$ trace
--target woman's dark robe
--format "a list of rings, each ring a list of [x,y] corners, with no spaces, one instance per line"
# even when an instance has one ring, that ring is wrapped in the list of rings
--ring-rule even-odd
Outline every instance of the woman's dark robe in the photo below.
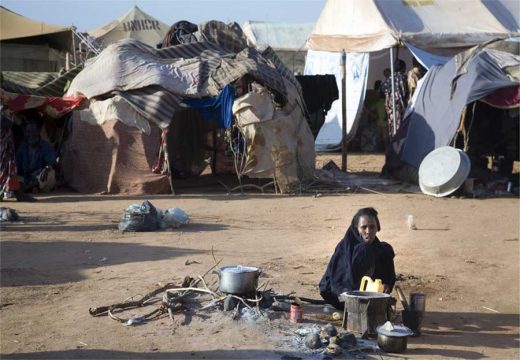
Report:
[[[387,285],[392,289],[396,279],[393,259],[395,256],[393,249],[388,243],[382,242],[377,238],[370,244],[365,243],[354,227],[350,226],[344,237],[336,247],[335,251],[330,260],[325,273],[322,278],[319,285],[321,296],[329,303],[338,309],[342,309],[342,303],[338,300],[338,296],[342,293],[348,291],[359,290],[361,279],[365,275],[369,276],[373,279],[381,279],[383,283]]]

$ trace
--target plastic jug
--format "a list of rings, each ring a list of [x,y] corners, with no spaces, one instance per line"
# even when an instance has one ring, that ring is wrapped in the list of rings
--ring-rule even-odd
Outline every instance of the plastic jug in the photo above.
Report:
[[[384,292],[384,288],[381,279],[372,280],[372,278],[368,276],[364,276],[361,280],[360,289],[360,291],[377,292]]]

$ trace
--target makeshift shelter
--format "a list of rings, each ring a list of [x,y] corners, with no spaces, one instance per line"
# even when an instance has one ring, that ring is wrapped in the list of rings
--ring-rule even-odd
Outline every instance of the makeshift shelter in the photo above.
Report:
[[[404,45],[414,53],[424,65],[428,66],[436,55],[451,56],[470,47],[495,38],[504,38],[518,34],[520,30],[519,22],[520,4],[517,0],[463,0],[459,1],[445,0],[369,0],[365,1],[347,0],[327,0],[308,42],[309,53],[307,61],[311,60],[314,64],[306,73],[317,73],[312,70],[325,61],[332,62],[339,68],[339,53],[344,49],[347,53],[347,140],[355,133],[359,111],[367,85],[368,69],[367,53],[378,56],[384,51],[388,65],[375,71],[380,75],[385,67],[391,68],[393,61],[387,55],[390,48]],[[342,108],[333,106],[321,131],[331,134],[322,144],[337,145],[341,140],[341,111],[333,112]],[[319,134],[316,143],[321,143]]]
[[[385,172],[411,182],[417,182],[417,171],[422,161],[432,150],[451,144],[457,132],[467,132],[465,142],[465,152],[475,144],[468,143],[470,129],[477,127],[475,113],[468,112],[467,116],[461,117],[467,105],[480,100],[497,107],[506,108],[518,108],[520,104],[520,42],[499,41],[486,46],[479,46],[474,49],[456,55],[453,59],[443,66],[435,66],[430,69],[417,92],[413,107],[408,109],[401,127],[388,148],[385,168]],[[497,118],[481,117],[477,120],[488,122],[491,128],[503,126]],[[518,109],[516,115],[516,147],[512,155],[518,157]],[[499,96],[493,96],[499,91]]]
[[[56,72],[66,66],[66,54],[72,52],[74,34],[72,27],[65,27],[32,20],[9,10],[0,5],[0,70],[5,71],[32,71]]]
[[[101,172],[118,176],[120,166],[133,165],[128,159],[134,154],[124,145],[133,141],[113,140],[131,126],[153,135],[162,128],[161,150],[154,168],[157,172],[179,174],[196,168],[200,171],[203,152],[210,130],[224,127],[228,138],[228,150],[235,153],[235,171],[241,180],[243,176],[273,179],[278,189],[283,193],[291,191],[313,176],[314,160],[313,138],[306,121],[305,108],[297,80],[280,62],[269,48],[264,54],[248,47],[239,25],[212,21],[198,26],[194,41],[157,50],[131,38],[110,45],[98,56],[88,61],[83,71],[74,79],[68,92],[69,96],[81,94],[89,99],[89,109],[78,111],[80,119],[93,123],[99,139],[109,140],[111,145],[103,148],[103,157],[112,158],[108,168],[98,169],[97,159],[75,150],[75,156],[64,160],[64,167],[87,162],[91,170],[82,173],[83,181]],[[117,183],[110,175],[102,185],[107,192],[122,192],[121,183],[126,182],[125,192],[148,191],[143,189],[129,189],[130,176]],[[78,137],[67,145],[75,149],[81,139]],[[116,120],[126,123],[117,125],[117,132],[109,120]],[[111,134],[99,130],[100,126],[109,126]],[[192,157],[188,164],[176,165],[177,160],[187,160]],[[151,172],[149,165],[141,168]],[[131,130],[135,140],[137,130]],[[133,185],[142,178],[132,180]],[[144,145],[139,149],[150,149]],[[149,154],[148,150],[138,152]],[[189,156],[184,156],[186,148]]]
[[[242,27],[245,36],[247,37],[248,45],[263,49],[269,46],[275,51],[277,55],[287,68],[294,73],[302,74],[305,66],[305,59],[307,51],[306,46],[306,42],[314,27],[314,23],[277,23],[258,21],[246,21]]]
[[[100,46],[105,47],[120,40],[129,38],[138,40],[145,44],[154,47],[161,42],[164,37],[169,30],[169,26],[148,14],[135,5],[135,6],[126,13],[118,18],[103,26],[88,31],[88,33]]]

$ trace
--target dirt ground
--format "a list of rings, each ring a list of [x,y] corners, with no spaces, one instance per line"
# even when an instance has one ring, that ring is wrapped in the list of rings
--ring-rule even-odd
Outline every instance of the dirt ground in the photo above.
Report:
[[[279,293],[294,292],[302,297],[319,298],[317,284],[337,243],[341,239],[354,212],[361,207],[372,206],[379,210],[382,228],[378,236],[392,245],[396,253],[395,264],[404,292],[424,292],[427,296],[427,313],[422,336],[409,339],[408,350],[399,356],[381,353],[382,358],[436,359],[447,358],[481,359],[518,359],[520,355],[520,295],[519,198],[509,197],[484,199],[434,198],[418,193],[400,192],[279,196],[272,194],[204,194],[197,189],[191,193],[185,189],[181,195],[141,197],[107,196],[89,196],[74,194],[39,195],[35,203],[6,203],[23,217],[23,222],[4,225],[1,232],[1,288],[0,327],[1,359],[44,358],[154,358],[224,358],[263,358],[281,359],[310,358],[314,355],[295,345],[288,334],[298,326],[289,323],[285,314],[263,321],[232,320],[230,316],[217,311],[192,316],[176,315],[173,324],[167,316],[138,326],[125,326],[106,317],[91,317],[88,312],[90,307],[112,304],[152,290],[160,283],[181,282],[184,277],[205,273],[214,263],[212,254],[225,265],[241,264],[261,267],[265,273],[260,280]],[[117,227],[123,208],[148,198],[158,208],[180,207],[190,215],[191,224],[176,230],[144,233],[121,233]],[[352,171],[379,172],[383,161],[383,155],[349,155],[348,168]],[[305,327],[324,319],[313,310],[304,307]],[[414,215],[419,230],[409,230],[406,224],[407,214]],[[318,167],[332,156],[319,155]]]

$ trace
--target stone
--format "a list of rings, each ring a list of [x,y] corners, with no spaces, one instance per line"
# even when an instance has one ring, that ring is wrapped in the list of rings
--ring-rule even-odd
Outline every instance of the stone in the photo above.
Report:
[[[328,333],[329,337],[333,337],[337,335],[338,333],[337,329],[336,328],[333,324],[329,323],[324,327],[324,330]]]
[[[355,335],[349,332],[341,334],[337,335],[337,340],[338,338],[337,344],[344,349],[348,349],[356,346],[357,345],[357,341]]]
[[[229,295],[225,298],[223,305],[223,310],[226,311],[230,311],[235,309],[239,300]]]
[[[334,356],[340,355],[342,352],[342,348],[339,346],[335,344],[329,344],[326,349],[326,354]]]
[[[308,334],[305,338],[305,344],[308,348],[313,349],[317,349],[321,347],[322,345],[322,343],[319,334],[315,333],[310,333],[312,334]]]

